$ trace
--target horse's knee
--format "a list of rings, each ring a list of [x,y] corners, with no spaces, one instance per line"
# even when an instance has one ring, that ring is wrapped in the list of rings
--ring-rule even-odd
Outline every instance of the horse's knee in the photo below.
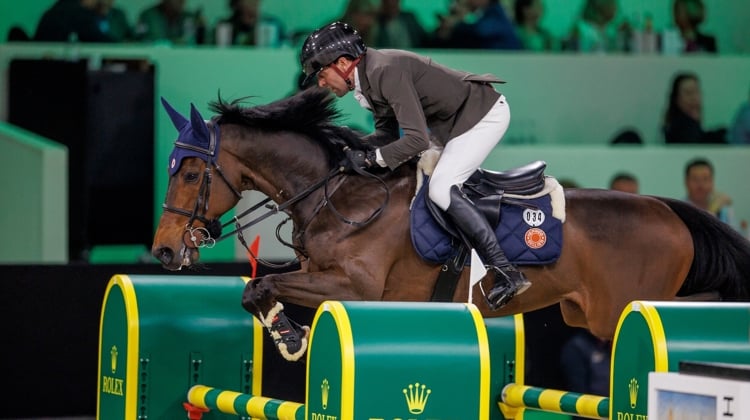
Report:
[[[269,281],[266,276],[251,281],[247,283],[243,292],[242,301],[242,305],[247,311],[255,314],[259,311],[264,312],[269,310],[275,302],[274,296],[271,289],[272,281]]]
[[[248,282],[243,290],[242,299],[242,307],[247,311],[251,313],[256,314],[257,312],[257,308],[254,302],[252,290],[253,289],[252,282]]]
[[[262,289],[261,283],[261,279],[256,279],[247,283],[245,286],[242,297],[242,306],[248,311],[253,313],[257,311],[257,304],[259,300],[259,295],[261,294],[259,289]]]

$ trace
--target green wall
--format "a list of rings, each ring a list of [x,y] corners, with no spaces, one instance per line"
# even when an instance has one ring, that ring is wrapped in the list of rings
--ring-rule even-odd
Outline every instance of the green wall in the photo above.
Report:
[[[750,71],[750,56],[692,57],[569,55],[542,55],[523,53],[422,51],[443,64],[471,71],[496,73],[509,82],[498,88],[507,96],[513,117],[506,137],[485,166],[490,169],[500,170],[536,159],[548,160],[550,175],[575,178],[582,185],[602,188],[615,169],[627,169],[644,176],[644,193],[682,197],[681,169],[690,154],[704,154],[703,147],[678,153],[672,148],[663,149],[658,129],[671,75],[677,70],[690,69],[699,73],[703,83],[706,126],[728,125],[738,105],[746,100]],[[80,57],[116,58],[148,58],[156,64],[155,189],[156,215],[160,214],[167,183],[166,163],[176,133],[157,100],[161,95],[184,114],[192,101],[208,117],[207,104],[220,90],[223,97],[229,99],[251,95],[256,104],[267,103],[287,95],[293,88],[297,72],[296,51],[290,48],[264,49],[189,47],[178,48],[125,45],[92,45],[80,47]],[[749,175],[747,148],[735,148],[714,155],[719,173],[717,187],[735,197],[738,216],[750,221],[750,209],[745,182]],[[0,44],[0,68],[5,76],[10,60],[17,57],[65,57],[68,50],[63,44]],[[642,133],[649,147],[626,154],[622,150],[605,147],[610,138],[622,127],[634,127]],[[372,125],[368,114],[349,96],[337,101],[347,118],[343,122],[369,129]],[[246,235],[251,238],[259,232],[263,238],[262,252],[266,259],[290,254],[276,243],[271,222]],[[235,248],[231,241],[225,241],[214,250],[206,252],[205,257],[221,260],[234,259]],[[6,120],[7,106],[3,89],[0,93],[0,120]],[[577,162],[572,166],[563,166],[570,161]]]
[[[65,263],[68,257],[67,198],[67,176],[68,170],[67,151],[65,147],[27,131],[0,121],[0,194],[3,198],[0,213],[0,227],[4,240],[0,241],[0,263]]]

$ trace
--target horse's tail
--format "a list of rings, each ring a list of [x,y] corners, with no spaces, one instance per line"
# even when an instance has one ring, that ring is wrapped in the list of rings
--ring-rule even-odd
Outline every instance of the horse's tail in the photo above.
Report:
[[[666,198],[659,198],[664,202],[681,218],[688,228],[693,239],[695,256],[687,277],[677,296],[685,296],[702,292],[718,291],[724,300],[750,300],[750,242],[730,226],[708,213],[684,201]]]

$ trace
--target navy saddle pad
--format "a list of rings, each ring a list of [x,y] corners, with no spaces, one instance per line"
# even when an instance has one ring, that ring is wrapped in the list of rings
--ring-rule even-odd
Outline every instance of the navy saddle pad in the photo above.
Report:
[[[551,196],[548,194],[535,199],[523,200],[527,205],[535,208],[502,203],[500,221],[495,230],[500,244],[510,261],[519,265],[540,265],[552,263],[559,258],[562,245],[562,221],[552,216]],[[413,203],[410,217],[412,242],[418,254],[425,260],[440,265],[457,254],[460,240],[453,237],[437,223],[427,207],[427,182],[424,182]],[[470,258],[466,258],[466,265],[470,264]]]

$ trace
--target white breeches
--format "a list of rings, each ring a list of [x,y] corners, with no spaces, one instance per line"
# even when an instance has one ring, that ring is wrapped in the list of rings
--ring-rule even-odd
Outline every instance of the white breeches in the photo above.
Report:
[[[510,110],[505,97],[502,95],[485,116],[473,127],[466,132],[448,141],[445,146],[429,181],[429,198],[445,211],[450,205],[450,189],[452,185],[462,185],[480,166],[489,154],[502,138],[508,128],[510,120]]]

